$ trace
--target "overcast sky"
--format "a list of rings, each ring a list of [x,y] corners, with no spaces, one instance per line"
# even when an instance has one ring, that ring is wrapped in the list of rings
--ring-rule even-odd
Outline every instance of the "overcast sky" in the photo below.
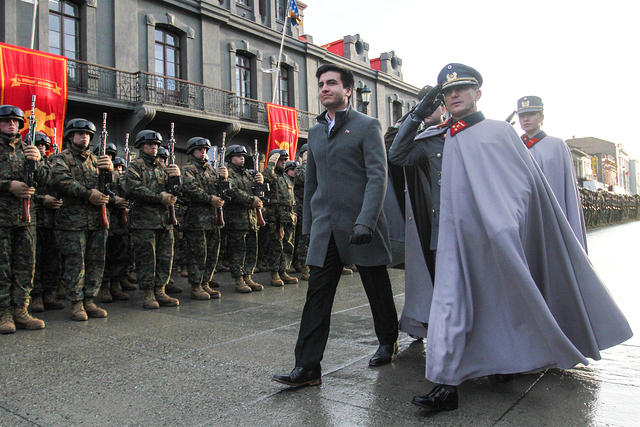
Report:
[[[488,118],[504,119],[515,109],[517,98],[527,95],[541,96],[545,105],[545,120],[543,128],[548,134],[564,138],[593,136],[624,145],[633,158],[640,159],[640,135],[636,128],[640,118],[640,3],[630,0],[539,0],[535,1],[469,0],[444,1],[414,0],[304,0],[308,6],[305,11],[304,31],[313,36],[315,44],[320,45],[358,33],[369,46],[369,59],[378,57],[381,52],[394,50],[403,61],[402,71],[405,81],[418,87],[435,83],[438,71],[449,62],[459,62],[475,67],[484,76],[483,95],[478,105]],[[523,132],[516,121],[516,132]]]

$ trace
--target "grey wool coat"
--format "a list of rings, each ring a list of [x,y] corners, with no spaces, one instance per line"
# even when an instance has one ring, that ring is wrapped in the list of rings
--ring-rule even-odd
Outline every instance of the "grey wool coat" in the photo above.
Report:
[[[318,123],[309,130],[307,168],[306,172],[303,214],[303,234],[311,234],[306,265],[322,267],[324,263],[329,241],[333,235],[342,263],[364,266],[387,265],[391,260],[386,220],[382,210],[387,184],[387,162],[381,127],[379,121],[350,108],[336,113],[335,123],[329,135],[326,111],[316,118]],[[373,238],[369,244],[361,245],[348,244],[354,224],[364,225],[373,230]]]

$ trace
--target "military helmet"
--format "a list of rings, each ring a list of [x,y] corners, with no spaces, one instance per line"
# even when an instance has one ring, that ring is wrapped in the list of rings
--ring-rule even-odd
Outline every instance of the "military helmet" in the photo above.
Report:
[[[18,107],[11,105],[0,105],[0,119],[16,119],[19,123],[19,128],[22,128],[24,124],[24,114],[23,110]]]
[[[280,159],[288,159],[289,155],[287,150],[281,149],[273,149],[269,152],[269,156],[267,157],[271,158],[272,155],[276,153],[280,154]]]
[[[245,147],[241,145],[231,145],[226,148],[225,157],[225,161],[230,161],[231,157],[235,156],[236,155],[242,155],[246,157],[248,155],[246,147]]]
[[[41,145],[45,145],[47,149],[50,148],[51,144],[51,139],[44,133],[36,130],[34,140],[34,145],[36,146]],[[27,136],[28,138],[28,133]]]
[[[84,119],[80,118],[76,118],[68,121],[64,129],[63,139],[67,139],[68,136],[72,135],[73,132],[87,132],[90,136],[90,140],[92,139],[96,131],[95,125],[91,121]]]
[[[168,150],[164,147],[163,146],[159,146],[158,148],[158,152],[157,153],[158,157],[161,157],[168,160],[169,154]]]
[[[192,137],[187,141],[187,145],[186,152],[188,154],[192,153],[195,149],[204,148],[208,149],[211,148],[211,144],[209,139],[202,137]]]
[[[298,150],[298,155],[300,156],[305,152],[308,150],[308,144],[304,143]]]
[[[284,169],[285,174],[288,170],[289,170],[297,168],[299,165],[297,161],[287,161],[285,164]]]
[[[158,132],[151,130],[141,130],[136,136],[134,144],[134,148],[138,148],[145,143],[154,142],[160,145],[163,141],[162,135]]]
[[[105,154],[111,156],[113,159],[117,154],[117,149],[114,143],[107,143],[105,150]],[[94,154],[96,155],[100,155],[99,150],[100,145],[96,145],[93,149]]]
[[[113,161],[113,165],[115,169],[116,167],[120,166],[123,166],[124,169],[126,167],[126,163],[124,159],[121,157],[117,157],[117,155]]]

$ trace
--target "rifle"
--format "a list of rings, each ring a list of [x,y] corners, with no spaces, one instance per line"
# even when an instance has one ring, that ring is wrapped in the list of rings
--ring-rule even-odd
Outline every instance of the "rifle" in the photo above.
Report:
[[[219,164],[223,164],[225,152],[226,152],[226,132],[223,132],[222,139],[221,148],[218,153],[217,147],[214,147],[213,163],[213,167],[217,170]],[[216,195],[224,200],[228,200],[229,198],[228,193],[230,189],[230,184],[228,180],[223,180],[217,179],[215,185]],[[216,224],[221,227],[225,226],[223,213],[223,209],[221,207],[217,209],[217,213]]]
[[[515,121],[513,119],[516,114],[517,114],[517,110],[514,110],[506,119],[506,120],[509,124],[514,125],[515,123]]]
[[[36,161],[25,159],[24,168],[24,182],[30,187],[36,187],[35,174],[37,167]],[[35,115],[35,109],[36,95],[32,95],[31,114],[29,120],[29,128],[27,140],[27,145],[33,146],[35,141],[36,122]],[[22,219],[28,223],[31,221],[30,212],[30,199],[28,198],[23,199],[23,206]]]
[[[252,188],[254,195],[264,201],[266,193],[270,191],[269,184],[267,183],[260,184],[254,181]],[[259,161],[258,144],[258,140],[254,138],[254,151],[253,156],[254,169],[249,171],[249,172],[254,178],[258,172],[259,174]],[[256,208],[257,220],[258,226],[262,227],[262,226],[266,225],[262,212],[261,208]]]
[[[170,138],[168,144],[168,156],[167,165],[171,165],[175,164],[175,148],[174,127],[174,122],[171,122],[170,127]],[[169,176],[168,179],[169,193],[175,196],[178,196],[180,192],[181,178],[180,176],[174,177]],[[174,226],[178,226],[179,224],[177,219],[174,205],[170,205],[169,210],[170,220]]]
[[[124,148],[124,152],[125,168],[128,168],[129,164],[129,133],[126,133],[125,136]],[[127,225],[128,221],[127,212],[127,208],[123,209],[122,208],[121,219],[121,224],[123,225]]]
[[[58,154],[59,150],[58,151],[57,138],[57,127],[54,127],[53,130],[53,140],[52,153],[50,154],[54,155]]]
[[[109,196],[113,196],[115,195],[110,188],[110,183],[111,185],[113,177],[110,171],[104,170],[99,170],[99,191],[104,194]],[[107,113],[105,112],[103,116],[102,130],[100,136],[100,142],[98,148],[98,155],[102,156],[106,155],[107,138],[108,134],[106,129]],[[109,220],[107,214],[106,205],[100,205],[101,215],[101,223],[107,230],[109,227]]]

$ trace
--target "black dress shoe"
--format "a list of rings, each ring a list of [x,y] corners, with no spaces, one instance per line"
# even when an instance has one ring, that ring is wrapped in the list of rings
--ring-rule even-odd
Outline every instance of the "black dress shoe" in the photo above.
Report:
[[[297,387],[317,385],[321,385],[321,372],[319,368],[314,369],[310,369],[302,367],[296,367],[287,375],[274,375],[272,379],[277,382],[288,385],[293,387]]]
[[[428,409],[433,412],[454,410],[458,408],[458,400],[457,387],[446,385],[437,385],[431,392],[424,396],[413,396],[412,403],[423,408]]]
[[[396,341],[392,344],[381,344],[374,355],[369,361],[369,366],[375,367],[384,365],[389,363],[394,360],[395,356],[398,352],[398,345]]]

